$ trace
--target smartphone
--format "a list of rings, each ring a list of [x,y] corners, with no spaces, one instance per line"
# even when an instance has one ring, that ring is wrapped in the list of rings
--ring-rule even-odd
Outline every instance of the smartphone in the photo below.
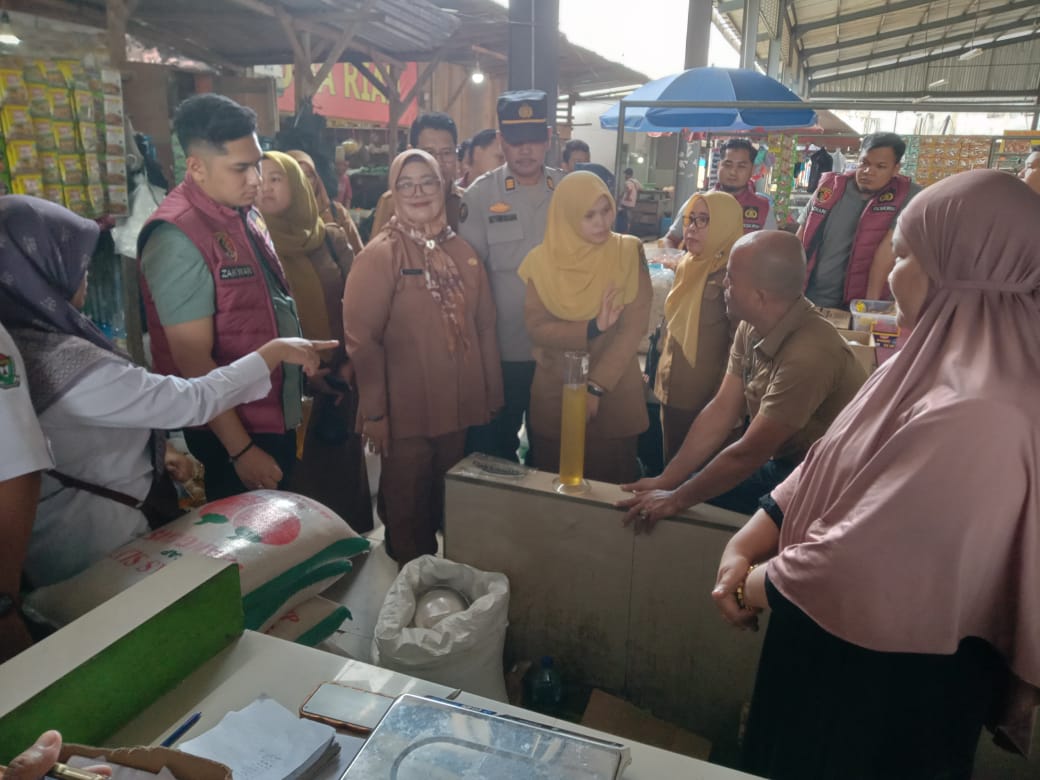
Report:
[[[327,682],[321,684],[305,701],[300,709],[300,716],[321,722],[332,726],[366,734],[372,731],[395,700],[393,697],[336,683]]]

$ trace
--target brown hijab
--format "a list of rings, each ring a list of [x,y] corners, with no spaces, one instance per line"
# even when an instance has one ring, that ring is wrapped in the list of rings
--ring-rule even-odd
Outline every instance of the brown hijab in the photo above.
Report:
[[[829,633],[876,651],[953,654],[964,637],[982,637],[998,651],[1019,684],[1014,690],[1034,700],[1040,681],[1040,392],[1040,260],[1036,240],[1040,196],[1007,173],[980,170],[956,175],[931,186],[913,200],[899,218],[898,231],[931,280],[930,291],[905,347],[873,376],[807,456],[800,469],[772,495],[785,511],[778,556],[769,563],[768,576],[780,591]]]
[[[325,225],[320,216],[313,191],[298,163],[290,156],[281,152],[264,152],[264,157],[279,166],[285,174],[291,190],[290,207],[281,214],[264,216],[279,258],[285,270],[297,307],[303,333],[308,339],[338,338],[330,321],[326,297],[326,283],[310,257],[325,247]]]
[[[399,154],[391,164],[389,178],[390,189],[394,202],[394,215],[382,230],[418,246],[423,250],[427,288],[440,307],[450,352],[454,355],[459,345],[466,351],[468,345],[465,335],[465,291],[455,260],[444,245],[456,236],[448,225],[445,210],[443,181],[438,164],[432,156],[422,150],[412,149]],[[397,197],[396,184],[405,165],[413,160],[425,164],[431,174],[441,183],[434,197],[438,206],[436,213],[428,224],[411,223],[404,214]]]

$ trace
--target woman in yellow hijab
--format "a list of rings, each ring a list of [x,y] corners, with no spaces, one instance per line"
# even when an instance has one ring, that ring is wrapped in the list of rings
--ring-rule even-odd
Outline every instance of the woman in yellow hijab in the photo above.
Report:
[[[730,249],[743,234],[742,206],[730,195],[718,190],[693,196],[683,218],[685,254],[678,263],[675,281],[665,303],[665,327],[662,353],[658,364],[655,392],[660,401],[665,463],[670,461],[679,449],[694,419],[714,396],[724,376],[735,325],[727,317],[723,285]]]
[[[591,172],[575,172],[566,176],[557,186],[550,205],[544,241],[529,253],[517,272],[526,283],[525,322],[535,348],[536,369],[531,391],[531,411],[527,426],[534,466],[545,471],[557,471],[559,463],[564,351],[586,350],[589,354],[585,464],[585,477],[618,484],[638,478],[637,438],[648,426],[644,385],[636,351],[646,331],[652,294],[649,274],[639,239],[614,233],[615,202],[603,181]]]
[[[344,340],[341,303],[346,276],[329,249],[330,240],[313,191],[300,165],[289,155],[274,151],[265,153],[261,162],[262,182],[256,204],[265,219],[297,305],[302,331],[307,338]],[[324,375],[307,380],[314,402],[303,436],[302,455],[287,488],[315,499],[341,515],[355,531],[364,532],[373,528],[371,500],[361,440],[353,431],[357,394],[352,385],[352,370],[342,345],[323,363]]]

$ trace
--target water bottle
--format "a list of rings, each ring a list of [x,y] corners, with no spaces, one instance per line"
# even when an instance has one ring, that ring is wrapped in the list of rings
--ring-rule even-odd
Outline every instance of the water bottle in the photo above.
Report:
[[[544,656],[541,660],[539,666],[531,669],[525,677],[525,706],[536,711],[550,715],[556,715],[560,708],[562,697],[562,682],[559,672],[555,668],[552,656]]]

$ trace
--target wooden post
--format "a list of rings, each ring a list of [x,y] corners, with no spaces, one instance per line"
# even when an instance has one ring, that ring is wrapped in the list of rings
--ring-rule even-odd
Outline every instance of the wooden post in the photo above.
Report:
[[[107,34],[110,63],[112,67],[117,69],[122,68],[126,61],[126,38],[127,22],[130,12],[129,3],[125,0],[109,0],[106,4],[106,14]]]

